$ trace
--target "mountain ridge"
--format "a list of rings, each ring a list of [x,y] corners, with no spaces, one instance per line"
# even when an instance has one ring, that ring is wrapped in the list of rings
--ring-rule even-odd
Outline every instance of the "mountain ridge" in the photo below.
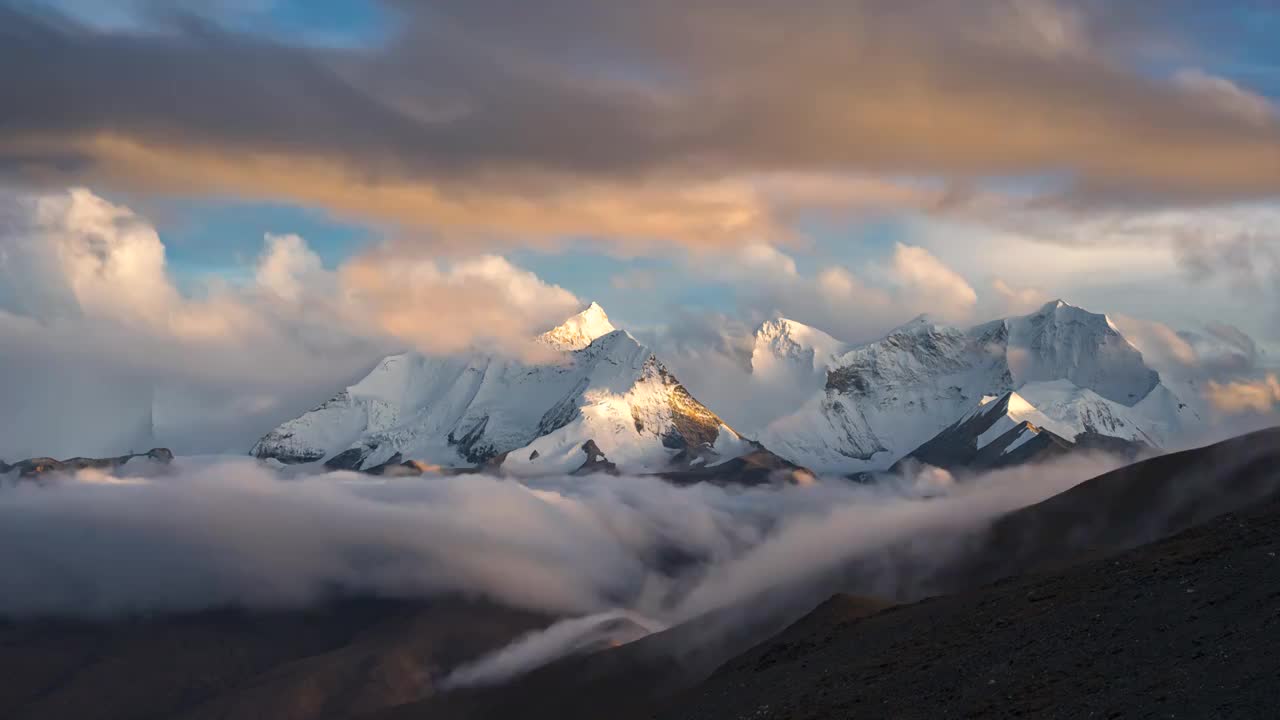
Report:
[[[256,444],[250,454],[291,464],[325,461],[330,468],[369,470],[409,460],[454,469],[482,467],[512,475],[567,474],[593,468],[631,473],[660,473],[716,465],[762,449],[730,428],[718,415],[694,398],[649,348],[612,324],[599,304],[594,304],[536,338],[553,356],[548,362],[531,362],[482,353],[441,358],[409,353],[386,357],[370,374],[315,409],[277,427]]]
[[[1162,448],[1171,445],[1200,418],[1161,379],[1106,315],[1093,313],[1057,299],[1033,313],[990,321],[964,329],[938,323],[925,314],[893,329],[878,340],[854,346],[829,358],[825,384],[794,412],[769,422],[759,433],[760,442],[791,461],[822,472],[853,473],[885,470],[958,420],[984,397],[1019,391],[1052,420],[1089,433]],[[792,356],[803,354],[803,348],[789,350]]]
[[[1086,436],[1125,452],[1137,447],[1168,448],[1199,419],[1107,317],[1055,299],[1031,314],[998,319],[961,329],[921,314],[871,342],[854,345],[800,322],[780,317],[764,322],[755,333],[750,361],[751,381],[773,383],[794,397],[794,410],[741,434],[682,384],[653,351],[613,324],[597,302],[534,339],[552,356],[541,363],[481,353],[444,357],[407,353],[386,357],[370,374],[311,411],[277,427],[256,444],[250,454],[290,464],[324,462],[331,468],[371,471],[412,461],[452,472],[478,469],[516,475],[565,474],[595,469],[626,473],[659,474],[714,467],[750,454],[765,460],[750,467],[810,468],[823,473],[852,474],[886,471],[955,425],[988,396],[999,398],[1013,391],[1039,414],[1032,427],[1051,427],[1067,448]],[[1014,457],[1033,457],[1049,436]]]

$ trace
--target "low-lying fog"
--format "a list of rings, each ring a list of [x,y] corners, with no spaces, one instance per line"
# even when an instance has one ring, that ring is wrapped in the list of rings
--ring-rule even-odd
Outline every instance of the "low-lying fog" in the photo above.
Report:
[[[380,478],[351,473],[284,474],[247,457],[179,458],[165,469],[131,464],[111,474],[91,470],[39,484],[9,481],[0,486],[0,615],[25,616],[51,614],[102,617],[116,614],[192,610],[225,605],[270,608],[303,606],[339,591],[397,596],[465,593],[570,617],[620,613],[655,631],[763,591],[803,582],[855,556],[865,556],[918,537],[933,540],[912,562],[946,563],[949,535],[968,532],[1001,513],[1045,499],[1115,466],[1112,458],[1076,456],[1041,466],[1001,471],[960,482],[933,470],[871,486],[828,477],[809,484],[740,488],[705,485],[677,487],[654,477],[560,477],[521,481],[487,476]],[[877,590],[888,597],[899,593],[891,571]],[[515,659],[534,655],[528,638]],[[508,655],[502,667],[519,664]]]

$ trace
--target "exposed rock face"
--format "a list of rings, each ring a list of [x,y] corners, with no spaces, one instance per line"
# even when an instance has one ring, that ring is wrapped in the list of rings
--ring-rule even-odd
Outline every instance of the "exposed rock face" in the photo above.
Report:
[[[334,456],[325,462],[324,466],[331,470],[359,470],[369,453],[369,448],[357,447],[342,452]]]
[[[671,429],[664,438],[664,445],[676,449],[699,448],[711,449],[718,438],[723,421],[689,394],[684,387],[677,384],[672,376],[665,374],[663,379],[669,379],[672,389],[668,400],[671,416]]]
[[[684,469],[663,473],[663,478],[680,485],[704,482],[720,485],[759,485],[779,483],[806,484],[815,480],[813,473],[778,456],[757,443],[753,443],[753,450],[738,457],[712,466],[696,463],[683,463]]]
[[[614,463],[610,462],[594,441],[589,440],[583,444],[581,449],[588,459],[573,473],[580,475],[600,473],[618,475],[618,468]]]
[[[76,457],[65,460],[59,460],[47,457],[30,458],[10,465],[0,462],[0,474],[16,473],[18,478],[23,479],[38,478],[52,473],[73,472],[90,468],[108,470],[122,466],[135,459],[144,460],[166,465],[173,460],[173,452],[166,448],[154,448],[145,453],[133,454],[104,458],[96,458]]]

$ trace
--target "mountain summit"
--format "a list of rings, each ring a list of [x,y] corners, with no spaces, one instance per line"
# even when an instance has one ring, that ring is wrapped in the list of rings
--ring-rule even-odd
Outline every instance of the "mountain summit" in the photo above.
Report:
[[[285,423],[263,437],[251,451],[253,455],[292,464],[322,461],[331,468],[369,470],[409,460],[450,468],[487,467],[516,475],[528,475],[595,471],[653,473],[706,468],[759,451],[759,446],[744,439],[689,393],[648,348],[611,324],[601,306],[594,304],[537,338],[557,355],[542,365],[481,353],[442,357],[408,353],[386,357],[368,376],[315,409]]]
[[[563,323],[539,336],[539,340],[557,349],[570,351],[583,349],[595,340],[616,330],[603,309],[598,303],[592,302],[587,309],[569,318]]]
[[[797,411],[772,421],[759,433],[762,443],[792,462],[818,470],[843,473],[884,470],[978,408],[984,397],[1000,397],[1017,390],[1019,403],[1026,402],[1072,443],[1079,434],[1156,447],[1169,445],[1199,418],[1163,382],[1107,317],[1057,300],[1030,314],[995,320],[966,330],[936,323],[925,315],[894,329],[878,341],[844,349],[825,341],[805,345],[794,340],[805,335],[789,324],[788,343],[760,341],[778,334],[767,326],[758,333],[752,367],[814,359],[826,365],[826,386],[815,390]]]
[[[535,338],[552,356],[542,363],[483,353],[439,357],[410,353],[387,357],[366,377],[315,409],[276,428],[255,444],[252,454],[286,463],[324,462],[330,468],[373,470],[408,461],[450,468],[487,468],[519,476],[593,471],[666,474],[732,468],[731,459],[765,471],[790,466],[842,474],[885,470],[907,456],[999,466],[1077,446],[1125,450],[1169,447],[1199,420],[1105,316],[1056,300],[1031,313],[960,329],[921,315],[873,342],[852,346],[808,325],[781,318],[764,323],[754,336],[747,393],[781,408],[782,415],[745,428],[764,444],[746,440],[687,390],[649,348],[613,324],[596,303]],[[1002,443],[990,428],[1001,427]]]

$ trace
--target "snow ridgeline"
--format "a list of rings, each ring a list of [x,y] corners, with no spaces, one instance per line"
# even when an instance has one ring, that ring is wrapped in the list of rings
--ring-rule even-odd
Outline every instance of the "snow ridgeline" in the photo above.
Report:
[[[483,353],[437,358],[410,352],[385,358],[368,376],[313,410],[274,429],[254,446],[251,454],[291,464],[324,461],[331,467],[366,470],[410,460],[447,469],[483,467],[519,476],[595,471],[654,473],[714,466],[759,450],[689,394],[648,348],[612,325],[602,308],[596,303],[538,338],[555,356],[546,363],[532,363]]]
[[[784,318],[767,322],[756,333],[746,394],[759,382],[787,388],[798,409],[757,427],[745,418],[736,424],[761,442],[750,441],[695,398],[647,347],[615,327],[597,303],[537,338],[555,357],[546,363],[532,363],[480,353],[442,358],[409,353],[387,357],[365,378],[317,408],[276,428],[253,447],[252,454],[289,463],[324,462],[331,467],[368,470],[407,461],[448,470],[479,468],[524,476],[598,471],[642,474],[706,470],[736,460],[775,469],[802,467],[822,472],[847,474],[885,470],[931,443],[952,450],[938,456],[981,464],[1019,462],[1056,447],[1166,447],[1200,422],[1198,415],[1169,388],[1107,317],[1055,300],[1034,313],[960,329],[921,316],[871,343],[853,347],[811,327]]]
[[[982,407],[985,400],[1017,391],[1014,416],[1036,416],[1031,425],[1046,428],[1073,444],[1079,437],[1106,438],[1155,448],[1166,447],[1200,422],[1196,412],[1179,399],[1105,315],[1092,313],[1059,300],[1047,304],[1035,313],[988,322],[966,330],[933,322],[922,315],[877,341],[856,347],[843,344],[826,334],[790,320],[771,321],[758,331],[752,359],[752,375],[804,377],[819,372],[823,386],[796,389],[810,397],[798,410],[758,428],[747,426],[765,446],[794,463],[822,472],[856,473],[884,470]]]

